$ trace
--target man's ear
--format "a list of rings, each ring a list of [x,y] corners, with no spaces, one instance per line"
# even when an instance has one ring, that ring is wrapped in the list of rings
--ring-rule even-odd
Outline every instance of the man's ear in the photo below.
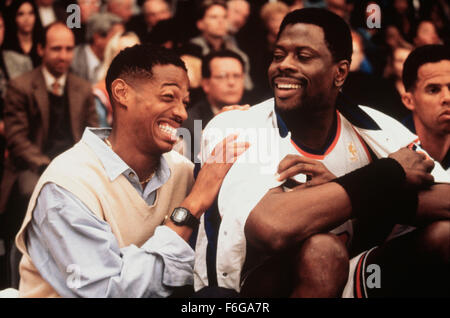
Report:
[[[44,54],[44,48],[43,48],[41,43],[38,43],[37,47],[37,51],[38,55],[42,58]]]
[[[201,82],[202,89],[206,95],[208,95],[210,90],[210,79],[208,78],[203,78],[202,77]]]
[[[405,107],[411,111],[414,111],[415,107],[414,99],[413,98],[413,94],[410,92],[406,92],[401,95],[402,101]]]
[[[334,81],[334,85],[339,88],[342,87],[349,72],[350,66],[350,65],[349,61],[345,60],[342,60],[337,63],[337,67],[335,76]]]
[[[111,91],[113,99],[118,103],[120,107],[128,108],[130,101],[129,87],[125,81],[119,78],[113,81],[111,85]]]
[[[196,25],[199,31],[203,31],[204,27],[203,19],[199,20],[196,22]]]

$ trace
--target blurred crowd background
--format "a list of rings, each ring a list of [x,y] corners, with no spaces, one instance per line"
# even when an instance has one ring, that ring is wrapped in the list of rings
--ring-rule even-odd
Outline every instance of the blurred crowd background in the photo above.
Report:
[[[75,35],[75,43],[70,70],[91,84],[100,126],[112,126],[111,108],[105,85],[105,77],[109,64],[120,50],[138,43],[152,42],[176,50],[186,63],[191,86],[190,109],[190,119],[206,119],[204,112],[210,112],[209,118],[221,107],[227,104],[255,104],[271,97],[272,93],[266,75],[277,33],[283,17],[292,10],[307,7],[317,7],[326,8],[345,19],[351,27],[353,40],[353,53],[351,71],[342,91],[354,102],[376,108],[401,121],[408,117],[408,111],[402,104],[400,96],[404,89],[401,79],[403,63],[413,48],[427,44],[450,43],[450,2],[446,0],[292,0],[279,1],[263,0],[170,0],[2,0],[0,6],[0,178],[7,153],[3,117],[4,99],[9,81],[41,65],[42,56],[39,52],[39,44],[45,44],[44,28],[58,19],[68,25]],[[205,66],[205,55],[226,50],[230,59],[229,50],[239,56],[243,67],[233,74],[226,65],[224,72],[212,69],[211,56]],[[7,235],[0,247],[0,257],[6,254],[9,248],[4,246],[11,236]],[[10,233],[15,233],[17,225],[13,225]],[[203,107],[208,103],[212,110]]]

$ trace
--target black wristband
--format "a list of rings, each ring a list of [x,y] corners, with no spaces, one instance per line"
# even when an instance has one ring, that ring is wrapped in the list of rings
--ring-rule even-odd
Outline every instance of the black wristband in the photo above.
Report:
[[[375,161],[368,165],[334,180],[333,181],[341,185],[347,193],[351,201],[353,217],[357,218],[372,213],[389,213],[394,209],[399,208],[407,199],[411,199],[407,205],[398,216],[402,219],[408,219],[412,212],[414,214],[417,208],[417,193],[415,194],[416,200],[413,200],[414,196],[412,192],[405,189],[404,185],[406,175],[401,165],[395,160],[391,158],[384,158]],[[393,218],[397,218],[394,211]],[[415,204],[415,209],[410,205]]]

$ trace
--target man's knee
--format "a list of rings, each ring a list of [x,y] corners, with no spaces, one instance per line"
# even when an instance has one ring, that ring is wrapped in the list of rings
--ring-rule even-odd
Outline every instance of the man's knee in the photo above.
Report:
[[[338,239],[335,235],[331,234],[316,234],[305,241],[302,245],[299,255],[299,257],[308,262],[308,261],[315,262],[319,260],[328,261],[332,261],[342,263],[348,263],[349,259],[348,253],[346,248],[342,241]]]
[[[434,258],[435,256],[437,261],[442,262],[448,265],[450,264],[450,220],[443,220],[434,222],[424,228],[423,233],[421,239],[421,244],[426,250],[429,255]]]

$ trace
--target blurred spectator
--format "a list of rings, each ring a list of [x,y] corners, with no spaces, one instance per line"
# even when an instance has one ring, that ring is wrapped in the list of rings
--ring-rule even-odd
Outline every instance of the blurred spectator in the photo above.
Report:
[[[400,32],[403,38],[412,43],[414,29],[417,22],[416,20],[414,8],[411,1],[407,0],[394,0],[388,10],[386,19],[388,20],[388,24],[392,24],[396,26]]]
[[[66,9],[64,5],[60,1],[50,0],[35,0],[38,9],[38,13],[37,17],[43,27],[45,27],[56,21],[61,21],[65,23],[67,16]]]
[[[293,10],[301,9],[305,7],[305,4],[303,0],[294,0],[289,6],[290,11],[295,11]]]
[[[245,85],[246,89],[250,90],[253,88],[253,84],[249,74],[250,65],[248,56],[234,44],[227,35],[227,7],[225,2],[220,0],[205,0],[202,4],[196,25],[201,34],[198,36],[190,40],[190,43],[199,46],[202,50],[202,55],[204,56],[211,52],[227,49],[231,50],[239,54],[245,62]]]
[[[101,0],[77,0],[77,4],[78,4],[80,8],[80,12],[81,28],[73,28],[72,30],[75,36],[76,45],[86,43],[86,25],[89,18],[94,14],[98,13],[100,9]]]
[[[124,29],[121,18],[111,13],[98,13],[91,16],[87,22],[86,37],[87,43],[79,45],[75,48],[73,61],[71,67],[72,72],[95,85],[98,82],[99,74],[104,56],[105,47],[110,39],[115,33],[124,31]]]
[[[108,68],[116,55],[125,48],[133,46],[140,43],[140,41],[136,34],[129,32],[126,33],[117,33],[113,36],[111,38],[105,48],[104,58],[99,75],[100,80],[95,85],[93,89],[95,100],[95,105],[99,121],[100,127],[112,127],[112,109],[107,90],[105,80]]]
[[[242,100],[244,92],[244,62],[238,53],[228,50],[221,50],[209,54],[204,57],[202,61],[202,78],[201,85],[206,97],[188,109],[188,118],[183,122],[182,126],[188,129],[190,134],[190,140],[186,139],[185,149],[189,149],[189,145],[187,140],[190,142],[190,152],[183,152],[193,162],[199,149],[201,132],[207,124],[215,115],[219,113],[224,106],[227,106],[239,104]],[[195,121],[200,121],[196,126]]]
[[[158,22],[169,19],[172,17],[171,9],[169,3],[164,0],[146,0],[142,5],[142,9],[140,14],[133,16],[127,24],[126,27],[128,31],[131,31],[138,35],[141,41],[144,42],[149,32],[151,32]]]
[[[350,9],[349,5],[346,0],[326,0],[326,8],[330,11],[336,14],[342,18],[346,21],[349,22],[350,16]]]
[[[442,42],[437,33],[435,26],[432,21],[424,20],[418,24],[414,34],[413,42],[416,47],[419,47],[425,45],[437,44],[441,44]]]
[[[350,67],[350,72],[361,71],[367,73],[372,73],[372,67],[370,63],[367,59],[365,55],[363,42],[362,38],[360,34],[353,30],[351,32],[352,38],[353,50],[352,59]]]
[[[114,14],[121,18],[124,23],[127,23],[130,19],[132,17],[133,13],[134,0],[106,0],[106,11],[110,13]]]
[[[250,13],[250,3],[246,0],[230,0],[227,2],[228,12],[227,18],[228,22],[228,32],[230,35],[234,35],[238,33],[246,23]]]
[[[395,86],[396,81],[394,80],[395,76],[388,80],[382,78],[376,74],[369,73],[370,65],[365,63],[366,59],[364,53],[364,49],[363,42],[359,33],[352,31],[353,52],[350,70],[342,90],[345,96],[353,102],[362,105],[368,106],[374,108],[401,121],[409,112],[401,104],[401,98]],[[406,56],[402,56],[403,50],[399,50],[396,54],[397,59],[400,60],[395,66],[402,67],[397,64],[401,63],[401,58],[406,58]],[[398,69],[396,74],[400,73],[400,77],[402,72]],[[392,70],[389,74],[392,74]]]
[[[6,159],[0,190],[0,214],[6,219],[2,222],[0,234],[5,235],[5,242],[11,242],[18,230],[21,223],[33,189],[40,175],[45,169],[52,159],[70,147],[80,139],[85,126],[97,126],[98,122],[95,110],[91,87],[87,82],[68,72],[74,49],[74,37],[71,31],[62,22],[57,22],[48,26],[39,46],[39,50],[42,56],[42,66],[24,74],[8,83],[8,87],[5,99],[5,108],[4,115],[6,139],[9,155]],[[12,266],[17,268],[18,263]]]
[[[404,92],[404,88],[402,80],[403,65],[413,48],[412,45],[406,43],[401,46],[396,47],[391,51],[391,55],[388,58],[388,63],[386,67],[384,77],[392,80],[400,95]]]
[[[388,25],[384,30],[384,39],[385,43],[389,46],[390,49],[394,49],[396,47],[404,45],[407,41],[403,38],[399,31],[397,27],[393,25]]]
[[[260,15],[265,27],[267,31],[267,45],[268,45],[267,49],[272,52],[273,46],[276,40],[277,35],[282,21],[285,16],[289,11],[289,7],[285,3],[281,2],[268,2],[262,7]]]
[[[42,28],[39,21],[38,23],[36,16],[37,9],[32,0],[15,0],[7,9],[5,16],[6,26],[5,41],[4,48],[10,50],[29,56],[31,59],[34,67],[37,67],[41,63],[41,58],[37,51],[37,45],[42,32]]]

